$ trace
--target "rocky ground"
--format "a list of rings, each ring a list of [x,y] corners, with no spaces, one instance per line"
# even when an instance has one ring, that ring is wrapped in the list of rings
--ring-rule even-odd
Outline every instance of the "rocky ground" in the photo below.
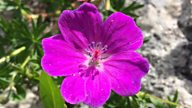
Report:
[[[192,108],[192,0],[135,0],[146,5],[145,7],[138,12],[141,17],[140,17],[138,22],[142,24],[142,28],[146,37],[149,37],[149,42],[145,43],[140,51],[144,56],[148,58],[151,64],[151,68],[148,76],[143,80],[145,88],[150,92],[162,97],[173,94],[177,89],[179,92],[179,98],[182,108]],[[11,106],[15,105],[14,108],[40,108],[41,104],[36,100],[38,100],[37,96],[30,92],[29,92],[26,100],[22,101],[18,106],[13,103],[6,104],[6,108],[13,108]],[[129,2],[134,1],[134,0],[126,0]]]
[[[146,5],[143,9],[141,9],[139,13],[141,17],[138,22],[142,23],[142,28],[146,37],[149,37],[149,42],[144,45],[141,50],[144,56],[148,58],[151,64],[151,69],[148,76],[144,80],[144,84],[146,89],[155,94],[161,96],[165,96],[169,95],[173,93],[177,90],[179,91],[179,96],[180,102],[183,108],[192,108],[192,0],[136,0]]]

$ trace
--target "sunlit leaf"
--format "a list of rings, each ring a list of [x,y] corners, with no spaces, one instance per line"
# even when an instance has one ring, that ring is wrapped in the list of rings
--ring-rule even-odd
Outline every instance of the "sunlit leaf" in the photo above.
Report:
[[[40,90],[40,96],[45,108],[66,108],[66,106],[62,97],[60,93],[60,91],[56,84],[53,81],[51,77],[46,74],[47,73],[42,72],[40,78],[40,86],[39,84]]]

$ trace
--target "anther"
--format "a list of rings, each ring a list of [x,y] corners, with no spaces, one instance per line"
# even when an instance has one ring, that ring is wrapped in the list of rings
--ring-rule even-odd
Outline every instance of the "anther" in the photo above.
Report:
[[[98,48],[102,47],[102,43],[100,42],[99,41],[96,45],[97,49]]]
[[[108,47],[106,44],[101,50],[103,53],[107,51]]]

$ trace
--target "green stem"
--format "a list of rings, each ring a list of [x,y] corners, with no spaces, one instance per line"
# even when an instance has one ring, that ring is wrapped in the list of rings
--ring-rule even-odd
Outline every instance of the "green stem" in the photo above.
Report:
[[[11,58],[12,57],[16,56],[22,52],[27,48],[23,46],[13,51],[11,54],[4,57],[0,58],[0,63],[2,63],[6,61],[6,60]]]
[[[12,77],[9,84],[9,91],[7,95],[6,100],[8,100],[10,96],[12,91],[15,84],[14,81],[17,73],[13,73]]]
[[[21,65],[21,69],[24,69],[25,65],[26,66],[30,59],[30,56],[27,56],[23,63]]]
[[[153,98],[158,100],[162,102],[163,103],[165,103],[171,105],[178,106],[180,108],[180,105],[176,103],[166,100],[160,98],[156,96],[143,92],[140,91],[137,95],[144,97],[145,96]]]

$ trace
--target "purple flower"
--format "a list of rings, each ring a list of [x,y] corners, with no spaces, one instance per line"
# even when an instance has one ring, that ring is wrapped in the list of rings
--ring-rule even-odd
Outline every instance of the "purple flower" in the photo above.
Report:
[[[137,26],[132,18],[120,12],[116,12],[111,15],[105,22],[103,22],[100,14],[97,9],[93,4],[85,3],[75,10],[65,10],[61,15],[58,22],[59,28],[61,33],[48,38],[43,39],[42,43],[43,47],[44,53],[41,64],[44,70],[51,76],[66,76],[61,86],[61,93],[66,102],[73,104],[81,103],[82,102],[89,105],[93,107],[97,107],[103,105],[108,99],[110,95],[111,90],[118,94],[122,96],[130,96],[134,95],[140,91],[141,85],[141,78],[146,75],[149,69],[149,64],[145,58],[144,58],[135,51],[142,46],[143,42],[143,37],[142,32],[138,26]]]

